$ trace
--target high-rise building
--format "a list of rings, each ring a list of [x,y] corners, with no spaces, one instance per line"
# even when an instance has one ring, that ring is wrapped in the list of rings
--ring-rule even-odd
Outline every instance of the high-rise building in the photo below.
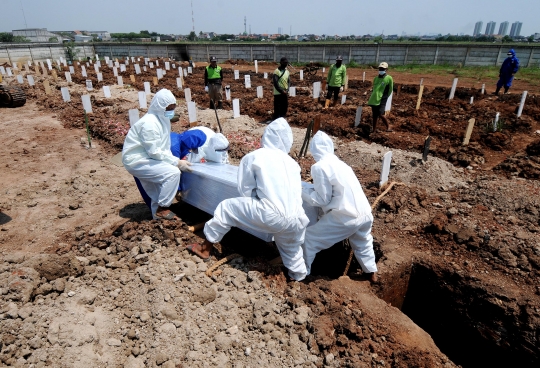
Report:
[[[483,22],[481,21],[477,22],[476,22],[473,34],[473,36],[477,36],[480,35],[483,26]]]
[[[506,36],[508,33],[509,22],[507,21],[505,21],[500,24],[498,35],[502,36]]]
[[[510,37],[519,37],[521,32],[522,22],[517,21],[513,23],[512,24],[510,32]]]
[[[485,35],[493,35],[495,33],[495,29],[496,23],[497,22],[491,21],[489,22],[488,22],[486,26]]]

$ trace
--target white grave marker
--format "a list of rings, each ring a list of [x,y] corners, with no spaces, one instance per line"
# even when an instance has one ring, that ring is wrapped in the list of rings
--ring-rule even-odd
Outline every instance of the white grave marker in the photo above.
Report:
[[[92,109],[90,95],[86,94],[81,96],[83,107],[86,113],[91,113],[93,112]]]
[[[263,98],[263,86],[258,86],[256,90],[257,96],[257,98]]]
[[[139,91],[138,94],[140,108],[143,109],[147,108],[147,101],[145,92],[141,91]]]
[[[74,75],[75,71],[73,66],[69,66],[69,71],[72,75],[73,73]]]
[[[454,78],[450,93],[449,100],[451,100],[455,97],[454,96],[458,81],[458,78]]]
[[[194,101],[190,101],[189,103],[188,101],[188,109],[189,121],[190,123],[194,123],[198,120],[197,119],[196,105]]]
[[[138,64],[134,64],[135,69],[135,73],[137,74],[141,74],[141,69],[139,65]]]
[[[266,79],[268,78],[268,74],[266,71],[263,75],[263,78]]]
[[[380,179],[380,187],[382,187],[388,180],[389,175],[392,156],[392,151],[388,151],[383,157],[383,162],[381,174]]]
[[[182,77],[183,75],[183,70],[179,65],[178,70],[179,76]]]
[[[151,89],[150,82],[144,82],[143,85],[144,83],[145,94],[147,95],[151,95]]]
[[[183,70],[184,77],[187,77],[188,73],[186,69]]]
[[[99,58],[98,54],[95,54],[95,57],[96,61],[100,59]]]
[[[6,75],[6,71],[4,67],[2,66],[0,66],[0,72],[2,75]]]
[[[100,69],[101,67],[101,62],[99,59],[96,64],[97,64]]]
[[[156,66],[159,66],[159,60],[155,60],[157,61],[155,62]]]
[[[71,77],[71,73],[67,72],[65,72],[65,77],[68,83],[71,83],[72,81]]]
[[[103,77],[102,73],[97,73],[97,78],[98,82],[102,82],[103,81]]]
[[[145,66],[143,66],[143,71],[146,72],[147,71],[147,67]]]
[[[105,99],[106,98],[111,98],[111,96],[110,87],[108,86],[103,86],[103,91]]]
[[[355,123],[354,126],[357,127],[358,127],[361,121],[362,110],[362,106],[359,106],[356,111]]]
[[[497,126],[499,121],[500,115],[499,111],[498,113],[497,111],[493,125],[493,132],[496,132],[497,130]]]
[[[62,87],[61,90],[62,97],[65,103],[66,102],[70,102],[70,95],[68,87]]]
[[[188,66],[187,69],[188,74],[192,74],[193,70],[192,71],[192,67]]]
[[[345,104],[346,100],[346,95],[342,95],[341,102],[342,105]]]
[[[313,83],[313,98],[315,99],[319,98],[321,89],[321,82],[319,81]]]
[[[184,91],[185,97],[185,99],[187,103],[191,102],[191,93],[190,88],[186,88]]]
[[[170,70],[170,63],[169,62],[165,62],[165,70]]]
[[[96,73],[99,73],[99,66],[96,64],[94,64],[94,68]]]
[[[87,76],[87,72],[85,67],[83,66],[81,66],[81,72],[82,76],[86,78]]]
[[[11,68],[8,67],[6,70],[7,72],[7,76],[9,77],[13,76]]]
[[[523,91],[522,97],[520,103],[518,110],[517,116],[518,118],[521,117],[523,111],[524,105],[527,95],[528,92],[527,91]]]
[[[322,70],[323,73],[325,73],[325,67],[323,67]]]
[[[128,114],[129,118],[130,126],[133,126],[139,119],[139,113],[138,109],[130,109],[129,111],[128,109]]]
[[[483,95],[485,92],[485,84],[482,84],[481,94]]]
[[[230,101],[231,99],[231,92],[230,85],[226,85],[225,88],[226,100]]]
[[[24,80],[23,82],[23,76],[19,74],[18,76],[17,74],[17,80],[19,84],[23,84]]]
[[[182,78],[178,77],[177,79],[176,77],[177,85],[178,89],[181,90],[182,88]]]
[[[125,64],[121,64],[120,67],[120,72],[126,72],[126,66]]]
[[[52,70],[52,64],[50,59],[48,59],[46,60],[48,67],[49,68],[47,69]]]
[[[154,64],[155,63],[151,62],[150,61],[149,66],[152,70],[154,68]]]
[[[239,70],[234,70],[234,79],[237,80],[239,79]]]
[[[245,88],[251,88],[251,82],[250,75],[246,75],[244,76],[245,80]]]
[[[86,80],[86,87],[88,91],[92,91],[93,90],[92,81],[90,80]]]
[[[291,97],[295,97],[296,95],[296,87],[290,87],[289,90],[289,96]]]
[[[117,79],[117,83],[121,88],[123,85],[123,78],[122,76],[118,76]]]
[[[258,73],[258,63],[256,59],[254,62],[255,68],[255,72]]]
[[[470,100],[470,104],[472,105],[474,100],[474,96],[471,96]]]
[[[113,76],[118,77],[118,69],[115,67],[113,67]]]
[[[237,118],[240,117],[240,110],[239,103],[239,99],[234,99],[233,102],[233,118]]]
[[[300,80],[303,80],[303,70],[300,70]]]
[[[35,84],[35,83],[34,79],[32,75],[27,75],[28,82],[30,86],[34,86]]]
[[[163,78],[163,73],[162,69],[157,69],[156,72],[157,72],[157,76],[158,80]]]
[[[362,82],[366,82],[365,81],[366,72],[363,72]]]

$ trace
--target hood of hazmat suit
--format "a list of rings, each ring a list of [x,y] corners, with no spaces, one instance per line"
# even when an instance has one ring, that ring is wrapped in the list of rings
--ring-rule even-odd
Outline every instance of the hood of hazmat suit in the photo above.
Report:
[[[270,149],[278,149],[286,153],[289,153],[292,146],[293,140],[292,132],[288,123],[284,118],[278,118],[268,125],[263,134],[261,142],[262,147]]]
[[[342,216],[343,223],[367,214],[371,215],[371,207],[353,170],[345,163],[338,158],[334,153],[334,148],[332,140],[326,133],[319,131],[315,135],[310,143],[310,150],[317,163],[311,167],[311,174],[313,178],[314,188],[304,189],[302,193],[302,198],[308,203],[313,206],[321,207],[325,214],[331,211]]]
[[[241,160],[238,173],[238,190],[244,197],[257,197],[262,200],[268,200],[277,212],[286,217],[295,217],[305,215],[302,205],[300,167],[288,154],[293,143],[292,131],[285,119],[279,118],[267,126],[262,138],[262,147],[248,154]]]
[[[207,136],[201,131],[197,130],[189,130],[185,132],[180,134],[178,138],[179,148],[179,152],[180,156],[177,156],[181,159],[188,155],[190,150],[200,149],[204,145],[207,140]]]
[[[123,148],[122,155],[122,159],[124,166],[128,169],[136,166],[143,161],[150,159],[166,162],[174,166],[178,165],[178,158],[172,154],[170,137],[171,129],[170,120],[164,115],[166,107],[172,104],[176,104],[176,99],[172,93],[166,89],[162,89],[156,93],[151,102],[148,112],[131,127],[126,137]]]
[[[197,131],[204,133],[206,140],[202,146],[199,149],[197,154],[193,152],[187,157],[190,162],[200,162],[203,158],[209,161],[219,163],[229,163],[228,156],[228,152],[224,150],[230,145],[226,137],[220,133],[216,133],[210,128],[200,126],[189,129],[188,132]]]

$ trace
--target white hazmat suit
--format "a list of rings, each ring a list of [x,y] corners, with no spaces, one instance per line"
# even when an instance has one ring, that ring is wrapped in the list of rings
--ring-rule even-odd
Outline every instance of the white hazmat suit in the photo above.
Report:
[[[225,136],[220,133],[216,133],[209,128],[200,126],[189,129],[190,130],[200,130],[205,134],[207,138],[203,146],[198,148],[198,153],[193,152],[189,154],[187,160],[190,162],[195,163],[200,162],[203,157],[208,161],[226,164],[229,164],[228,153],[226,150],[229,146],[229,142]]]
[[[258,231],[272,234],[285,266],[289,271],[289,276],[298,281],[304,279],[306,275],[306,269],[301,246],[304,239],[305,228],[309,221],[302,207],[300,167],[288,154],[292,145],[292,132],[287,122],[283,118],[279,118],[268,125],[262,137],[262,148],[248,154],[241,160],[238,173],[238,190],[243,197],[224,200],[219,204],[214,213],[214,217],[205,224],[204,232],[207,240],[213,243],[219,242],[231,227],[242,225]]]
[[[370,205],[355,174],[352,169],[335,155],[333,143],[329,136],[320,130],[313,138],[310,144],[310,151],[317,162],[311,168],[311,175],[313,179],[314,188],[303,188],[302,197],[309,205],[320,207],[324,213],[317,223],[307,228],[303,248],[307,271],[310,275],[312,262],[319,251],[329,248],[336,243],[348,238],[355,255],[365,273],[377,272],[373,247],[373,238],[371,234],[373,219]]]
[[[122,153],[122,161],[124,166],[130,174],[139,179],[144,189],[150,198],[153,218],[159,206],[170,207],[178,189],[180,178],[180,171],[177,166],[180,160],[172,154],[170,139],[171,128],[170,121],[164,114],[167,107],[172,104],[176,104],[176,98],[169,90],[163,89],[158,91],[152,100],[147,113],[130,128],[125,140]]]

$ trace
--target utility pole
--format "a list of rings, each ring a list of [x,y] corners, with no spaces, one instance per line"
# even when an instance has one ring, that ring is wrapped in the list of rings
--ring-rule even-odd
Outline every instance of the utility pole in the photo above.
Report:
[[[245,15],[244,18],[244,34],[247,34],[247,29],[246,25],[247,19]]]
[[[193,5],[193,0],[191,0],[191,4],[192,16],[192,22],[193,32],[195,32],[194,21]]]
[[[28,29],[27,23],[23,7],[22,2],[22,0],[20,0],[21,9],[23,14],[23,16],[25,23],[25,28]]]

